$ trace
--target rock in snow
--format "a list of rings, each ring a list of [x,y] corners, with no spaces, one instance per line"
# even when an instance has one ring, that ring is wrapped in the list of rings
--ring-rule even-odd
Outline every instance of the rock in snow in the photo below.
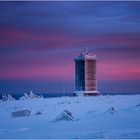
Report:
[[[29,117],[31,112],[31,111],[27,109],[25,110],[21,110],[12,112],[12,117]]]
[[[60,121],[64,120],[69,121],[73,120],[73,117],[71,112],[67,110],[64,110],[61,114],[57,116],[57,118],[53,121]]]
[[[42,112],[40,111],[38,111],[34,114],[37,115],[42,115]]]
[[[106,112],[105,110],[105,113],[114,114],[117,112],[115,111],[114,107],[109,108]]]

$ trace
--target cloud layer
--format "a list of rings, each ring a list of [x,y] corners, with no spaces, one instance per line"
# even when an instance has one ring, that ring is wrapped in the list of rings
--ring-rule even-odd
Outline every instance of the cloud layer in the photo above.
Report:
[[[0,79],[3,80],[34,80],[32,79],[40,80],[57,81],[62,79],[65,81],[73,83],[74,79],[74,65],[73,58],[79,54],[86,46],[91,51],[95,52],[99,58],[98,67],[98,77],[99,81],[110,80],[140,80],[140,66],[139,62],[140,58],[139,51],[140,53],[140,2],[93,2],[95,1],[87,2],[77,2],[73,1],[69,2],[49,2],[46,1],[42,2],[0,2],[0,57],[1,55],[0,64]]]

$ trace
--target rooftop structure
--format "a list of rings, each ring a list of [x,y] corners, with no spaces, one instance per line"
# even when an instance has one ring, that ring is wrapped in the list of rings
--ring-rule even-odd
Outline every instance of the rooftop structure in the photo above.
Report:
[[[74,59],[75,63],[75,89],[74,93],[78,95],[83,95],[96,96],[100,94],[100,93],[97,89],[97,85],[96,72],[96,68],[97,58],[95,54],[86,52],[87,53],[80,53],[82,54]]]

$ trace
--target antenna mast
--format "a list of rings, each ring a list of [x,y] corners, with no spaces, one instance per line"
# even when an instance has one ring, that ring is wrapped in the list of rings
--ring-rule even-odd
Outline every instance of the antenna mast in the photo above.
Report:
[[[84,48],[87,49],[85,51],[87,55],[88,53],[88,47]]]

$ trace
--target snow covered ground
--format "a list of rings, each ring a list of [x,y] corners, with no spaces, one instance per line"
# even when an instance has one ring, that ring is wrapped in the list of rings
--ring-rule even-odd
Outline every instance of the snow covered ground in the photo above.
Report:
[[[80,139],[85,138],[113,138],[113,139],[117,138],[121,139],[126,138],[140,138],[140,95],[127,95],[123,96],[119,95],[109,96],[87,97],[67,97],[51,98],[43,99],[43,98],[6,101],[0,101],[0,138],[44,138],[78,138]],[[30,116],[26,117],[12,117],[12,112],[21,110],[26,109],[31,110]],[[57,120],[57,117],[65,110],[72,112],[73,120],[70,121],[61,119],[62,120]]]

